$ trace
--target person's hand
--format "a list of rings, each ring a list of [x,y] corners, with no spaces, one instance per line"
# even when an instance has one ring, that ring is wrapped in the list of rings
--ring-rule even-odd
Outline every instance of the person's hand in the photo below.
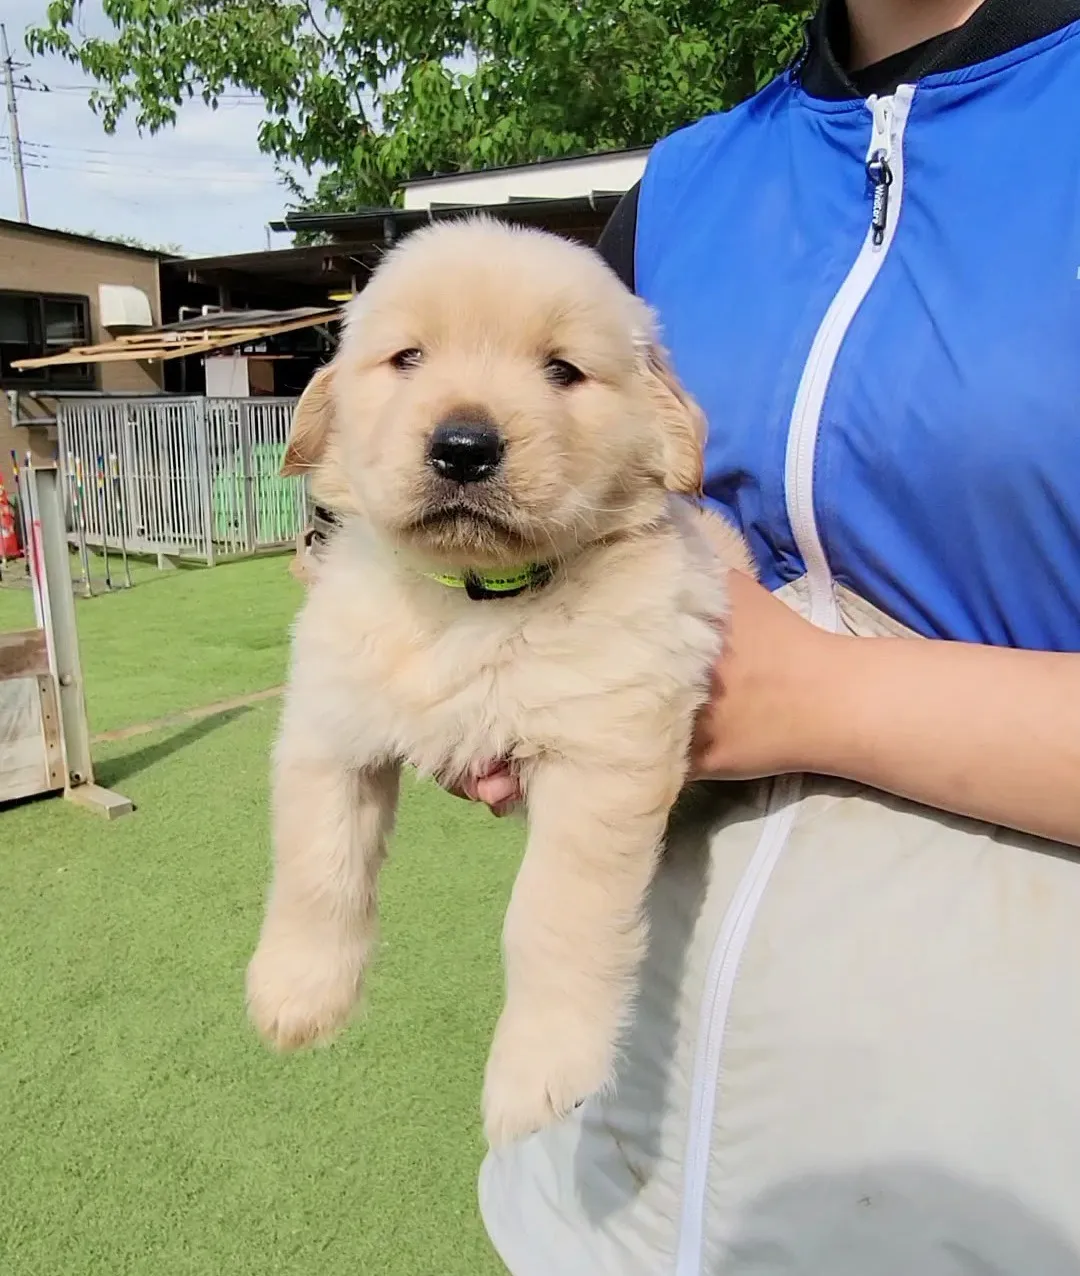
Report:
[[[745,573],[729,572],[730,615],[726,624],[724,650],[713,672],[711,697],[699,713],[691,751],[692,778],[749,779],[809,768],[814,751],[815,702],[826,679],[835,637],[815,628]],[[449,790],[461,797],[485,803],[497,815],[506,814],[522,797],[520,785],[508,762],[491,759]]]
[[[723,652],[714,670],[710,698],[699,714],[691,754],[692,778],[739,779],[757,778],[813,768],[816,751],[816,731],[823,718],[819,711],[826,687],[839,670],[836,658],[845,639],[816,628],[746,574],[731,570],[728,579],[730,606]]]

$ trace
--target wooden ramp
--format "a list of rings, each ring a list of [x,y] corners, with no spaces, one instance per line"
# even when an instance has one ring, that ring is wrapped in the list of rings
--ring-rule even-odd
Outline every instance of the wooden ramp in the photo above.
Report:
[[[45,793],[62,791],[65,787],[62,739],[54,686],[49,668],[45,634],[42,629],[0,634],[0,803]]]

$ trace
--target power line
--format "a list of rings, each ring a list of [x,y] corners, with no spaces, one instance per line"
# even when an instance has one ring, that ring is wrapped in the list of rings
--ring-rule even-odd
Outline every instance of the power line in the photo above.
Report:
[[[103,91],[103,86],[99,84],[47,84],[41,80],[34,82],[28,77],[23,77],[18,86],[20,90],[35,92],[52,93],[50,92],[87,94],[96,91]],[[246,104],[263,104],[264,100],[261,95],[229,91],[225,91],[211,95],[222,101],[233,101]],[[201,99],[201,94],[194,94],[195,98]]]
[[[25,150],[41,150],[83,155],[98,156],[141,164],[145,163],[148,157],[147,147],[133,148],[118,147],[112,148],[99,148],[84,146],[75,146],[58,143],[24,139],[23,144]],[[235,152],[222,147],[216,155],[212,152],[207,155],[207,162],[212,163],[228,164],[231,170],[235,171]],[[206,149],[200,142],[199,149],[201,154]]]
[[[174,186],[178,184],[188,187],[200,183],[215,187],[222,185],[253,188],[269,180],[270,174],[254,173],[230,173],[222,170],[188,169],[165,172],[148,172],[136,169],[90,163],[64,165],[32,154],[24,163],[22,167],[45,170],[59,174],[79,174],[84,176],[117,179],[136,179],[149,186]],[[0,157],[8,158],[10,151],[0,149]]]

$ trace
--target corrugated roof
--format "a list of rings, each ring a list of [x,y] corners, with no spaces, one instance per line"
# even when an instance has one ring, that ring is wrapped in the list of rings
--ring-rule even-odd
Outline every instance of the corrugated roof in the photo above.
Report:
[[[488,217],[530,224],[538,224],[581,213],[606,213],[612,210],[622,196],[622,192],[595,192],[589,195],[547,198],[524,197],[511,203],[471,204],[447,204],[429,208],[410,209],[390,208],[377,210],[365,209],[357,212],[313,213],[290,213],[283,221],[270,224],[273,230],[283,231],[326,232],[392,240],[398,235],[430,221],[481,214]]]
[[[340,308],[321,308],[306,307],[287,311],[243,311],[203,316],[166,327],[123,336],[113,341],[90,346],[75,347],[57,355],[13,361],[13,367],[19,370],[72,364],[167,360],[245,344],[283,333],[331,322],[341,317]]]
[[[250,309],[216,311],[165,325],[155,331],[159,333],[212,331],[223,328],[252,327],[268,323],[279,324],[313,317],[320,322],[327,312],[327,307],[300,307],[287,310]]]

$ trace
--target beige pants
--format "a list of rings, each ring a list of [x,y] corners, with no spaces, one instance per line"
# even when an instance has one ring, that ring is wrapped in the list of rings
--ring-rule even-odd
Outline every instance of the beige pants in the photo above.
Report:
[[[754,786],[703,785],[683,802],[650,900],[651,944],[615,1096],[485,1162],[480,1181],[481,1213],[512,1276],[1076,1276],[1080,1271],[1080,852],[944,816],[837,782],[789,780]],[[845,615],[862,633],[882,632],[865,606],[851,600]]]

